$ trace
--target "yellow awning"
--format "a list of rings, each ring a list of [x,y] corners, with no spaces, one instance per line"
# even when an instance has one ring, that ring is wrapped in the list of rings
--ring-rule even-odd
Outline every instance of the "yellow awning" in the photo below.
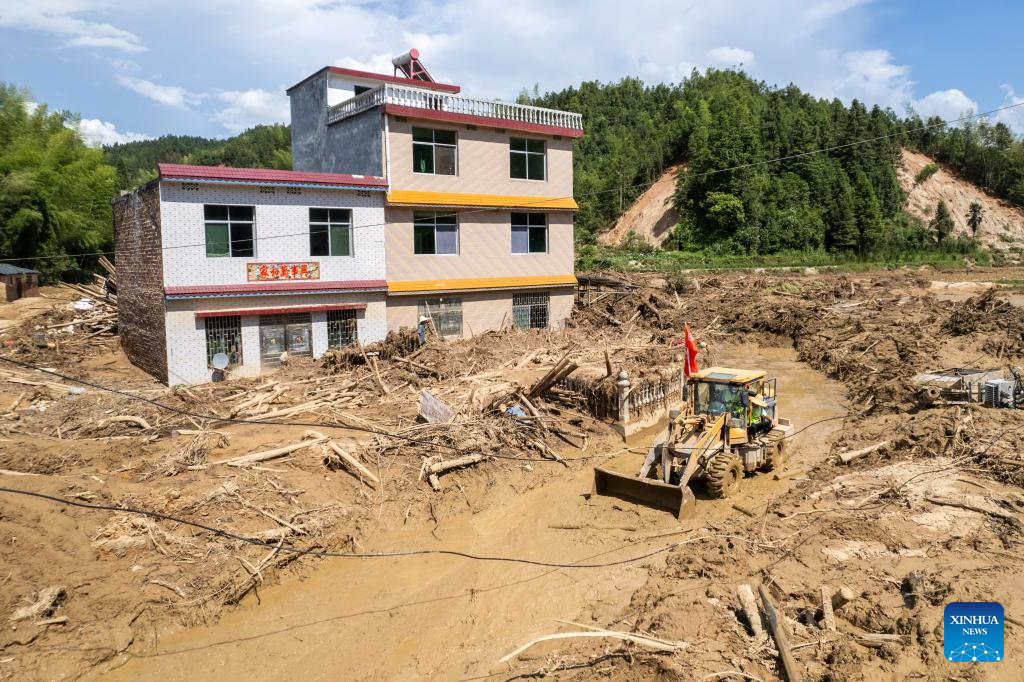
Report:
[[[388,293],[392,294],[428,291],[503,289],[550,286],[564,286],[575,285],[577,281],[575,275],[556,275],[512,277],[432,280],[424,280],[388,282]]]
[[[519,196],[418,191],[410,190],[394,190],[387,193],[387,203],[392,206],[475,207],[577,210],[579,206],[573,198],[557,197]]]

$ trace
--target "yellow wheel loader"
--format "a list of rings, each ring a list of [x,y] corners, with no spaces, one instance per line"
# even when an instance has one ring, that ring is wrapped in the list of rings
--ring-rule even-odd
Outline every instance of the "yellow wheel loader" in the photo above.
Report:
[[[777,415],[777,380],[767,378],[765,371],[717,367],[711,367],[691,376],[683,396],[683,409],[670,410],[667,427],[654,441],[638,474],[621,473],[605,467],[595,467],[594,493],[618,496],[672,511],[681,520],[693,510],[695,498],[688,485],[693,478],[705,478],[708,493],[713,497],[724,498],[736,493],[745,472],[778,470],[782,467],[787,436],[793,428],[790,421]]]

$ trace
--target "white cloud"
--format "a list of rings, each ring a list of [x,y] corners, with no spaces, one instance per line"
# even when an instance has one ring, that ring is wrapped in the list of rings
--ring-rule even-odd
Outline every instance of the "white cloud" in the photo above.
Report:
[[[911,102],[913,109],[925,120],[932,116],[937,116],[948,122],[952,122],[962,117],[975,115],[979,110],[978,104],[959,89],[950,89],[931,93],[923,98]]]
[[[245,91],[227,91],[217,94],[220,100],[230,105],[214,113],[213,119],[232,132],[240,132],[259,124],[288,122],[290,118],[290,106],[288,97],[281,92],[271,92],[260,89],[250,89]]]
[[[145,97],[164,105],[180,109],[190,109],[202,101],[205,95],[188,92],[185,88],[178,86],[159,85],[150,81],[121,74],[116,76],[117,83]]]
[[[80,17],[104,8],[103,3],[86,0],[17,0],[7,3],[0,11],[0,27],[43,32],[63,38],[63,47],[91,47],[110,48],[130,53],[142,52],[147,49],[137,35],[107,23],[92,21]]]
[[[753,52],[740,48],[724,46],[720,46],[712,49],[707,53],[709,60],[713,63],[720,66],[729,67],[736,66],[741,64],[747,67],[753,66],[755,60],[755,56]]]
[[[894,64],[892,55],[886,50],[865,50],[848,52],[838,57],[845,72],[835,78],[833,95],[847,101],[855,98],[869,105],[877,104],[899,111],[905,108],[912,96],[914,83],[910,78],[910,66]]]
[[[390,55],[386,53],[377,53],[372,55],[366,60],[360,60],[349,56],[338,58],[332,65],[358,70],[376,73],[381,73],[390,74],[393,70],[392,58],[399,55]]]
[[[1017,134],[1024,134],[1024,97],[1017,96],[1013,87],[1004,83],[1001,87],[1005,93],[1005,100],[1002,106],[1023,105],[1010,109],[1005,109],[996,113],[994,117],[997,122],[1001,122],[1008,126]]]
[[[98,147],[106,145],[152,139],[152,136],[140,133],[132,132],[121,133],[117,131],[116,126],[112,123],[96,119],[82,119],[75,126],[86,145],[93,147]]]

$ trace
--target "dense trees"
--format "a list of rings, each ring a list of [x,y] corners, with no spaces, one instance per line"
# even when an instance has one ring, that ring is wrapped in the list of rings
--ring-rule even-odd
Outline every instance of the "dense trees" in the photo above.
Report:
[[[50,258],[15,263],[39,270],[44,281],[52,281],[63,274],[66,279],[79,276],[96,261],[68,254],[93,253],[110,248],[112,236],[110,199],[115,195],[115,170],[105,163],[101,151],[86,147],[76,131],[67,124],[74,124],[74,117],[66,112],[52,112],[44,105],[31,105],[27,93],[0,82],[0,258],[46,256]]]

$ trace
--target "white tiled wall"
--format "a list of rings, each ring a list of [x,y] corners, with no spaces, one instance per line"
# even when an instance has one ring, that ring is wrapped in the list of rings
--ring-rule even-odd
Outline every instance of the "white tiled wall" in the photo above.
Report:
[[[261,193],[258,186],[209,183],[198,183],[198,190],[184,190],[187,183],[165,180],[160,183],[164,283],[165,287],[247,283],[246,262],[320,262],[320,281],[361,280],[381,280],[385,279],[383,191],[369,191],[299,188],[299,194],[289,193],[285,187],[275,187],[273,195]],[[204,204],[255,205],[255,256],[251,258],[207,257],[205,249]],[[311,256],[309,246],[309,207],[348,208],[352,210],[354,247],[352,256]]]
[[[365,344],[383,339],[387,332],[387,318],[384,292],[373,293],[289,295],[173,300],[167,300],[166,329],[169,385],[205,383],[211,380],[212,373],[206,362],[205,320],[196,318],[195,313],[204,310],[243,310],[311,305],[366,303],[366,309],[357,313],[358,338]],[[243,365],[232,370],[232,376],[255,376],[261,372],[261,358],[259,336],[259,315],[242,317],[242,337]],[[327,348],[326,312],[312,313],[312,340],[314,357],[319,357]]]

